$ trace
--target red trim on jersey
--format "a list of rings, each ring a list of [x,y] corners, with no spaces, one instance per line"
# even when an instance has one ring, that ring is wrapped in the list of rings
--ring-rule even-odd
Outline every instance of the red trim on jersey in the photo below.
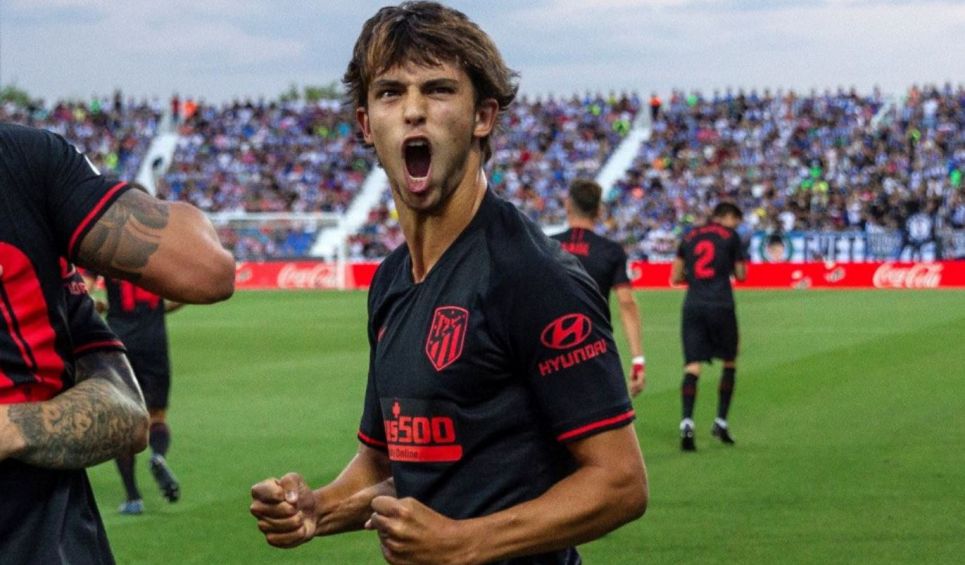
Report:
[[[97,204],[80,223],[73,233],[68,246],[68,257],[74,257],[74,247],[80,235],[85,232],[88,226],[100,213],[102,209],[119,190],[124,187],[127,183],[123,181],[111,187]]]
[[[0,388],[0,405],[25,403],[28,402],[41,402],[54,398],[59,391],[50,388],[42,384],[33,384],[29,385],[19,385],[12,388]]]
[[[103,348],[108,349],[119,349],[124,350],[125,348],[124,344],[119,340],[106,340],[102,341],[92,342],[76,347],[73,351],[75,356],[91,351],[91,350]]]
[[[564,441],[597,429],[628,421],[635,417],[635,413],[632,409],[623,414],[588,424],[562,434],[557,437],[557,441]]]
[[[364,432],[359,431],[357,435],[360,440],[364,443],[372,447],[385,448],[387,447],[387,443],[375,439],[370,437],[363,433]]]

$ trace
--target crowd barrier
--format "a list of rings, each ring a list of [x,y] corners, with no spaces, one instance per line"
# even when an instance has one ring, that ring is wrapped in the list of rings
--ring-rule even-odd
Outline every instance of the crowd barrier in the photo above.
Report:
[[[943,262],[895,262],[839,263],[826,262],[755,264],[749,265],[747,281],[737,284],[737,288],[772,289],[858,289],[862,288],[905,289],[965,288],[965,261],[947,261]],[[378,265],[374,262],[345,263],[300,261],[273,261],[269,262],[241,262],[236,265],[236,287],[240,290],[299,289],[350,289],[363,290],[368,288]],[[669,289],[670,264],[635,261],[630,264],[632,287],[640,289]]]

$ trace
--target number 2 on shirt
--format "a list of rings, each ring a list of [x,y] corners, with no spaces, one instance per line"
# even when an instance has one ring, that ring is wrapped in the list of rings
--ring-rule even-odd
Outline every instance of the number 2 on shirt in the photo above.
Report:
[[[715,270],[711,265],[715,256],[715,247],[712,241],[706,240],[696,243],[695,252],[697,259],[695,262],[694,274],[696,278],[701,279],[713,278],[715,275]]]

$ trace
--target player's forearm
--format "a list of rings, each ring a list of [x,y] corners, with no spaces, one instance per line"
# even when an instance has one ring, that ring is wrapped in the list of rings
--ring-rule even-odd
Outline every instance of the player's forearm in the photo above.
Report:
[[[378,496],[396,496],[394,480],[390,478],[376,484],[360,490],[348,496],[342,496],[335,499],[326,497],[320,490],[316,492],[316,499],[320,503],[319,507],[324,508],[319,515],[315,536],[325,536],[352,531],[361,530],[372,513],[372,500]]]
[[[99,352],[84,356],[77,363],[79,383],[51,400],[5,406],[0,413],[0,432],[8,446],[6,456],[40,467],[60,469],[83,468],[129,453],[143,450],[147,442],[148,414],[125,357],[118,352]],[[0,447],[0,460],[4,449]]]
[[[638,308],[635,302],[631,301],[626,303],[620,302],[620,314],[630,351],[632,357],[638,357],[643,355],[641,325]]]
[[[372,513],[371,502],[378,495],[395,495],[395,488],[391,476],[387,457],[371,448],[363,447],[342,472],[332,483],[315,491],[317,518],[316,536],[325,536],[350,531],[360,530]]]
[[[558,550],[595,539],[644,514],[648,500],[648,490],[645,470],[640,459],[638,468],[631,464],[609,466],[604,463],[583,466],[536,499],[484,517],[458,522],[461,536],[472,553],[470,563],[486,563],[497,560]]]
[[[734,275],[736,280],[742,282],[746,281],[747,270],[746,263],[742,262],[738,262],[735,266],[734,271]]]
[[[676,285],[681,284],[685,282],[685,275],[683,263],[680,259],[675,259],[671,267],[671,275],[670,282],[672,285]]]

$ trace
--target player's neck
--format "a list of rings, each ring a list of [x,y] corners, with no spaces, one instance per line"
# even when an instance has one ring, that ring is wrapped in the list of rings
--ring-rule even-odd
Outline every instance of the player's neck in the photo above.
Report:
[[[444,253],[465,229],[476,214],[487,191],[488,181],[481,167],[474,167],[476,173],[465,178],[439,210],[431,214],[421,214],[396,206],[399,211],[399,222],[409,250],[412,264],[412,274],[414,282],[418,283],[422,282]]]
[[[570,215],[568,218],[568,224],[571,229],[582,229],[592,231],[595,229],[596,222],[593,220],[582,216]]]

